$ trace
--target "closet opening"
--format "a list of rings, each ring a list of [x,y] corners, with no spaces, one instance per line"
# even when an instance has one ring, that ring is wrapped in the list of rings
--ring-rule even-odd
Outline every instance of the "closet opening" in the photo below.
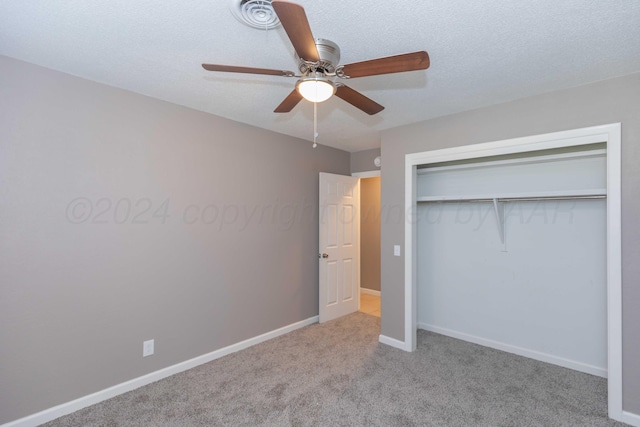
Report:
[[[417,324],[419,328],[606,378],[606,150],[603,143],[589,145],[419,166],[417,172],[417,213],[416,217],[418,262],[417,273]]]
[[[608,378],[609,417],[617,420],[622,416],[621,302],[620,123],[595,127],[406,155],[405,164],[405,191],[407,219],[405,223],[405,351],[415,350],[417,327]]]

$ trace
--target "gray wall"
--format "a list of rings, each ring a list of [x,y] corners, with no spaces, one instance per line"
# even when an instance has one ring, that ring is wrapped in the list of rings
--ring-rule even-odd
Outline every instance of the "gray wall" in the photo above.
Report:
[[[380,177],[360,179],[361,215],[361,219],[360,223],[361,231],[360,235],[361,251],[361,287],[378,291],[380,290],[380,181]]]
[[[411,153],[572,129],[617,122],[622,122],[622,206],[623,248],[623,407],[627,411],[640,415],[640,285],[640,225],[637,220],[640,216],[640,127],[640,73],[564,90],[431,120],[390,130],[383,132],[381,152],[383,157],[382,206],[401,209],[404,204],[404,160],[406,154]],[[393,257],[393,244],[404,244],[404,222],[401,214],[382,218],[382,334],[403,341],[404,313],[404,257]]]
[[[351,173],[371,171],[380,170],[380,168],[374,165],[374,159],[378,156],[380,156],[380,149],[371,149],[362,151],[351,153]]]
[[[310,143],[0,56],[0,424],[40,411],[318,314],[318,226],[317,219],[318,171],[349,174],[350,153],[325,147],[312,148]],[[142,341],[154,338],[156,355],[142,359]]]

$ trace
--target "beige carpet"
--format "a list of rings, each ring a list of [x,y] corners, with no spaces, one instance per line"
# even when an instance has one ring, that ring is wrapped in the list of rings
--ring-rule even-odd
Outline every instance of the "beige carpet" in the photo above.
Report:
[[[360,313],[320,325],[313,325],[130,392],[46,424],[50,427],[73,426],[623,426],[606,418],[606,380],[431,333],[419,330],[417,352],[407,353],[378,343],[380,318]]]

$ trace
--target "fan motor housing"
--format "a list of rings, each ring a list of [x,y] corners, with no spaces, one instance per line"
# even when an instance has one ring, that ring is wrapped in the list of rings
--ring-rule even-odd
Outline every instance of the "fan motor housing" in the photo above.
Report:
[[[308,66],[307,62],[301,59],[301,71],[306,73],[316,71],[326,74],[335,74],[336,68],[340,60],[340,50],[337,44],[329,40],[318,38],[315,41],[316,46],[320,60],[318,66],[315,70]],[[306,71],[302,69],[306,67]]]

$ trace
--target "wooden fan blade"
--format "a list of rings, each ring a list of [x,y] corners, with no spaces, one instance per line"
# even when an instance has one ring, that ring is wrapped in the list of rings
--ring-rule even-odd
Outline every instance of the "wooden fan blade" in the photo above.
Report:
[[[337,88],[335,95],[370,115],[373,115],[378,113],[384,109],[384,107],[355,90],[347,86],[342,85]]]
[[[275,11],[281,23],[293,45],[296,52],[300,58],[310,62],[316,62],[320,60],[313,35],[311,31],[305,11],[302,6],[292,2],[283,0],[273,0],[271,4]]]
[[[295,73],[291,71],[259,68],[245,67],[233,66],[214,64],[202,64],[202,66],[205,70],[222,72],[243,73],[280,76],[291,77],[295,76]]]
[[[273,112],[280,113],[286,113],[291,111],[303,98],[295,88],[282,102]]]
[[[345,75],[353,78],[393,73],[427,69],[430,64],[429,56],[425,50],[417,52],[392,56],[355,63],[344,65],[343,70]]]

